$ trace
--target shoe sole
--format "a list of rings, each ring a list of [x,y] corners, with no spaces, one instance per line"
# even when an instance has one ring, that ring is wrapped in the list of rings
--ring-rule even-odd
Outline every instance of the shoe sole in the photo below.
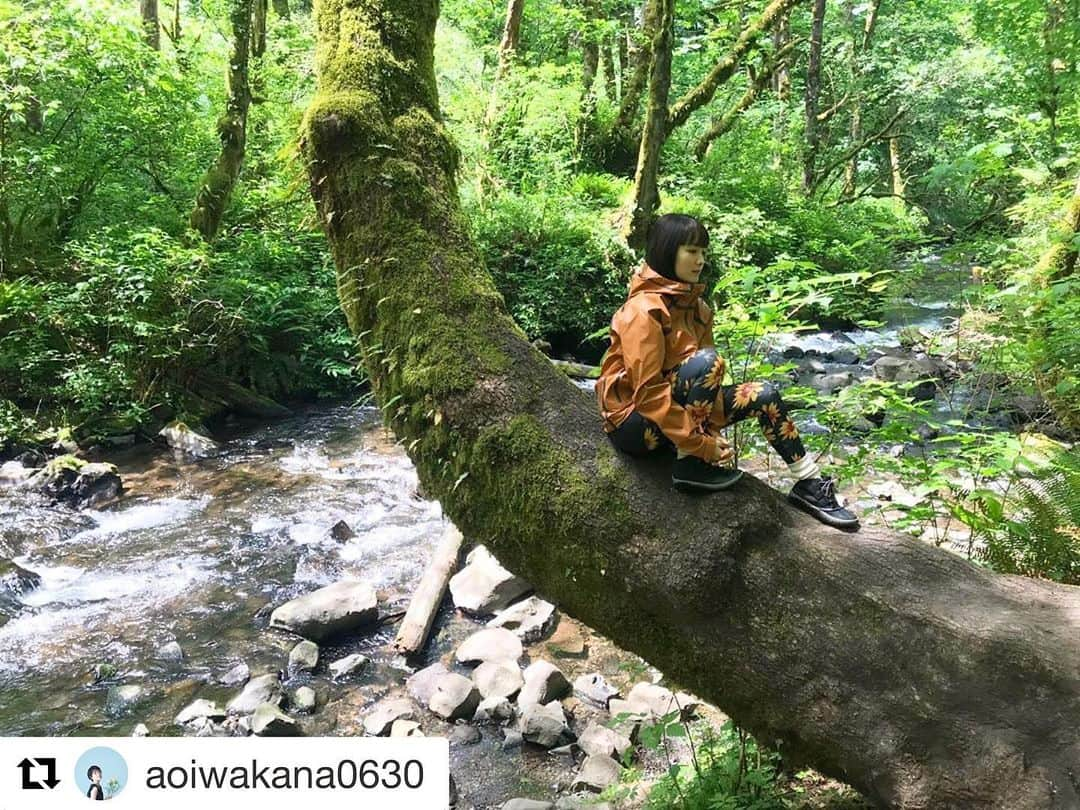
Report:
[[[720,491],[729,488],[740,480],[743,475],[743,471],[739,470],[728,479],[724,481],[712,484],[706,484],[699,482],[680,479],[673,476],[672,480],[674,487],[682,489],[689,489],[709,491]]]
[[[847,529],[857,529],[860,525],[858,519],[847,520],[836,518],[831,515],[827,512],[812,504],[793,493],[787,495],[789,502],[826,524],[836,528]]]

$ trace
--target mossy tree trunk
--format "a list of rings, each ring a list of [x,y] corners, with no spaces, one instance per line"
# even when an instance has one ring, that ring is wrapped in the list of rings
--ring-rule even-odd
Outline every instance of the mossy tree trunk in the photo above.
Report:
[[[254,57],[261,57],[265,54],[267,29],[268,0],[253,0],[251,39],[251,52]]]
[[[846,199],[852,199],[857,191],[859,151],[857,147],[862,138],[863,75],[864,71],[863,58],[869,50],[880,7],[880,0],[872,0],[865,8],[866,15],[861,34],[853,44],[849,62],[852,101],[851,102],[850,141],[856,149],[850,157],[846,166],[841,196]],[[854,2],[850,2],[848,6],[850,16],[854,16]]]
[[[487,543],[500,560],[567,611],[653,663],[790,757],[844,779],[887,808],[1065,808],[1080,805],[1080,589],[991,573],[940,550],[882,530],[843,535],[791,510],[777,494],[751,476],[727,492],[700,499],[672,492],[667,459],[634,463],[616,454],[601,432],[595,402],[550,365],[512,322],[468,235],[454,181],[459,157],[440,116],[432,59],[438,0],[323,0],[317,2],[319,90],[305,118],[301,139],[316,205],[338,268],[338,294],[386,418],[413,459],[426,494],[438,500],[469,541]]]
[[[202,181],[190,219],[190,225],[208,241],[213,240],[219,230],[222,218],[242,167],[245,152],[247,116],[251,101],[251,94],[248,75],[253,3],[262,0],[234,0],[230,15],[233,33],[233,45],[228,72],[228,94],[226,111],[218,123],[218,132],[221,144],[219,156]]]
[[[145,40],[149,46],[156,50],[160,50],[160,27],[158,7],[158,0],[140,0],[140,12],[142,19]]]
[[[803,158],[803,192],[809,195],[815,187],[815,166],[820,140],[820,129],[818,119],[818,107],[820,91],[821,60],[825,7],[825,0],[814,0],[811,25],[811,35],[804,95],[805,119]]]

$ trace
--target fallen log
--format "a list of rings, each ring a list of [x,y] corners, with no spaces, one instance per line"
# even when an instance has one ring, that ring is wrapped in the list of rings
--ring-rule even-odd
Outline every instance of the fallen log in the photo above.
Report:
[[[1080,588],[993,574],[953,555],[890,532],[838,533],[795,511],[763,483],[748,475],[732,489],[704,498],[672,492],[667,458],[634,463],[616,454],[602,433],[595,402],[536,352],[509,317],[468,234],[455,185],[458,153],[442,124],[432,64],[438,0],[320,0],[317,4],[319,89],[303,124],[302,141],[313,193],[336,262],[341,302],[388,422],[408,449],[424,488],[463,532],[563,609],[654,664],[788,756],[851,783],[883,808],[1075,808],[1080,806]]]
[[[404,655],[411,655],[420,651],[425,644],[437,611],[445,593],[449,579],[455,569],[462,540],[461,532],[451,524],[447,528],[443,538],[425,572],[418,587],[411,600],[394,642],[395,650]]]

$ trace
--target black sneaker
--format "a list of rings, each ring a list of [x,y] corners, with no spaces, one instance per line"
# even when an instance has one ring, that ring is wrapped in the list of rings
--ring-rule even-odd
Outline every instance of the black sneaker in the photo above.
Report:
[[[674,461],[672,469],[672,481],[676,488],[715,491],[726,489],[736,483],[742,476],[742,471],[735,468],[718,467],[694,456],[685,456]]]
[[[839,504],[835,495],[835,482],[829,477],[820,477],[797,481],[788,495],[788,500],[826,524],[840,528],[857,528],[859,524],[858,518],[851,512]]]

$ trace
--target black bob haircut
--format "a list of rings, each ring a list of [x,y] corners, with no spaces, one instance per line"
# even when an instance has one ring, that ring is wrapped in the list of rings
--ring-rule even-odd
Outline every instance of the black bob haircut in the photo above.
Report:
[[[102,771],[100,767],[96,765],[91,765],[87,772],[87,778],[92,779],[95,771],[101,776]]]
[[[678,214],[667,214],[657,219],[649,228],[645,258],[647,264],[660,275],[670,279],[677,280],[675,273],[675,263],[679,247],[686,245],[709,247],[709,235],[704,226],[694,217]]]

